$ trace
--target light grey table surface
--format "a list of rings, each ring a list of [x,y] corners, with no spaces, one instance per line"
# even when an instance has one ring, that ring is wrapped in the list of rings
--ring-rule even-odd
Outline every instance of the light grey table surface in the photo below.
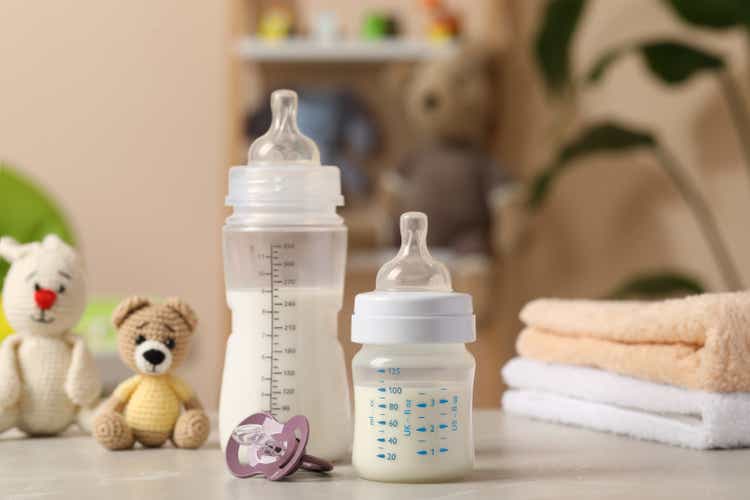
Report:
[[[169,448],[112,452],[104,450],[89,437],[73,433],[57,438],[26,439],[12,433],[0,436],[0,498],[140,499],[256,499],[260,500],[347,499],[452,499],[457,498],[518,499],[642,499],[653,498],[706,499],[750,499],[750,450],[700,452],[633,440],[611,435],[506,416],[497,411],[477,411],[475,417],[477,452],[476,471],[463,482],[440,484],[385,484],[358,479],[350,464],[338,465],[330,475],[321,476],[310,473],[298,473],[289,481],[271,482],[259,478],[235,479],[227,472],[214,433],[208,445],[197,451]]]

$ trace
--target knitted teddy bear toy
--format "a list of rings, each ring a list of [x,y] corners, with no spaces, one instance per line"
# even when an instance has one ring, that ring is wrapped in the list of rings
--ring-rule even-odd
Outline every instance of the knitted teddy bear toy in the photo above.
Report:
[[[394,170],[384,172],[381,185],[392,203],[390,209],[393,234],[398,242],[400,214],[407,211],[420,211],[427,214],[431,223],[428,239],[429,247],[451,248],[461,253],[492,253],[491,235],[493,219],[489,201],[491,191],[506,180],[502,170],[498,167],[489,151],[496,111],[493,107],[496,84],[494,55],[489,49],[477,46],[468,46],[447,57],[428,61],[412,69],[395,68],[391,76],[398,94],[402,96],[402,104],[407,120],[420,138],[420,145],[407,153]]]
[[[197,321],[194,311],[180,298],[169,298],[162,304],[153,304],[146,298],[135,296],[122,301],[114,311],[112,320],[118,331],[118,348],[122,361],[138,374],[121,383],[101,408],[94,420],[94,436],[101,445],[112,450],[130,449],[136,441],[147,447],[159,447],[170,439],[176,447],[193,449],[201,446],[209,435],[209,421],[200,403],[189,386],[171,373],[187,357]],[[187,410],[181,413],[181,405]]]
[[[8,237],[0,238],[0,256],[11,263],[2,291],[4,310],[9,324],[16,333],[6,338],[0,345],[0,432],[16,427],[29,435],[53,435],[62,432],[75,422],[86,431],[88,410],[98,401],[101,385],[95,363],[83,340],[69,331],[79,321],[86,304],[86,295],[83,266],[77,253],[57,236],[48,234],[41,242],[21,244]]]

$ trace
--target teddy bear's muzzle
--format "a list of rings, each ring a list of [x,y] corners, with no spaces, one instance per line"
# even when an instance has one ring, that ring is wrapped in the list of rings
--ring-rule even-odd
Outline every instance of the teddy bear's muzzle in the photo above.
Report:
[[[150,363],[153,365],[158,365],[162,363],[166,357],[162,351],[155,349],[149,349],[143,353],[143,357]]]

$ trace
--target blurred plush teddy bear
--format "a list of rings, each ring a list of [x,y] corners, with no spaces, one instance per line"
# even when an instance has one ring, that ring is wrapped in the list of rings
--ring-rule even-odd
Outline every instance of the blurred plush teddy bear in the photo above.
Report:
[[[382,183],[394,205],[392,209],[392,228],[397,235],[399,214],[408,211],[421,211],[427,214],[431,223],[428,237],[430,246],[450,248],[462,253],[491,253],[491,230],[492,220],[489,202],[490,191],[503,181],[503,175],[488,151],[488,143],[492,135],[497,97],[492,53],[477,47],[470,47],[449,56],[424,63],[406,74],[402,71],[397,79],[404,101],[405,115],[420,137],[421,145],[406,155],[395,170],[385,174]]]
[[[86,304],[86,291],[83,267],[79,255],[56,235],[48,235],[40,242],[21,244],[8,237],[0,238],[0,256],[11,263],[2,291],[3,307],[9,324],[16,333],[6,338],[0,345],[0,432],[16,427],[29,435],[53,435],[63,431],[75,422],[87,431],[86,418],[89,408],[97,402],[101,389],[97,367],[82,338],[71,333],[70,329],[78,323]]]
[[[200,403],[189,386],[171,373],[188,355],[197,321],[194,311],[180,298],[169,298],[162,304],[153,304],[146,298],[135,296],[121,302],[113,313],[113,322],[118,331],[118,348],[122,361],[138,374],[122,382],[104,404],[94,420],[93,434],[99,443],[112,450],[130,449],[136,441],[147,447],[159,447],[170,438],[176,447],[193,449],[201,446],[209,435],[209,420]]]

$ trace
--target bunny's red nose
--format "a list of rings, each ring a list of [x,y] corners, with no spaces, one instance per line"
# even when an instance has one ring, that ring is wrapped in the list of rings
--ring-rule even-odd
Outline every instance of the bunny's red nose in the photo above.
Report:
[[[35,291],[34,299],[38,307],[42,310],[47,310],[51,308],[56,301],[57,295],[53,290],[42,288]]]

